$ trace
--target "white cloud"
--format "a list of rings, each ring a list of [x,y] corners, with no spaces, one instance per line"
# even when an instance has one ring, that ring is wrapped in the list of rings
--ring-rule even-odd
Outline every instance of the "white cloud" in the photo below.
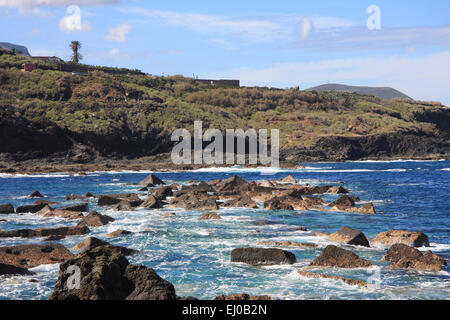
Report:
[[[210,34],[237,35],[252,41],[264,41],[276,38],[287,38],[289,32],[286,28],[279,24],[263,18],[239,18],[222,16],[191,13],[182,13],[170,11],[149,10],[142,8],[135,8],[134,12],[149,18],[153,19],[154,22],[161,22],[168,25],[178,26],[201,33]]]
[[[283,87],[299,86],[303,89],[328,82],[357,85],[389,86],[399,90],[416,99],[423,100],[438,100],[450,106],[450,93],[447,88],[450,81],[450,51],[441,52],[420,57],[403,57],[399,56],[325,60],[312,62],[277,63],[270,67],[261,69],[249,68],[240,68],[227,72],[210,74],[209,77],[240,79],[243,85],[253,85]]]
[[[4,7],[24,9],[24,10],[36,8],[51,7],[55,8],[62,7],[66,7],[71,5],[86,6],[98,6],[113,5],[118,4],[122,1],[118,0],[0,0],[0,7]]]
[[[121,24],[116,27],[109,29],[109,30],[105,37],[106,40],[122,42],[126,42],[126,37],[129,32],[131,29],[131,25],[129,24]]]

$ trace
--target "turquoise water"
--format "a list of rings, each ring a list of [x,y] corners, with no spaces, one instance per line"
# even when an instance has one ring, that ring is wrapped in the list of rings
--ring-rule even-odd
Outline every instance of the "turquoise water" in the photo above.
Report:
[[[354,252],[372,262],[375,266],[366,269],[344,270],[330,268],[316,269],[327,274],[346,276],[371,281],[378,285],[363,289],[350,286],[336,280],[306,279],[297,274],[297,270],[307,265],[329,242],[324,238],[312,236],[311,232],[291,231],[300,224],[311,230],[334,232],[345,225],[360,230],[370,239],[380,232],[392,229],[422,230],[430,239],[432,251],[450,260],[450,161],[396,161],[387,162],[305,163],[306,169],[280,171],[273,175],[267,175],[271,170],[243,169],[238,168],[159,173],[157,175],[167,182],[187,183],[191,179],[208,181],[219,178],[223,179],[236,174],[248,180],[261,180],[282,178],[291,173],[301,184],[308,183],[312,185],[335,184],[340,181],[363,201],[373,202],[377,211],[374,216],[351,213],[305,211],[268,211],[261,209],[222,209],[218,211],[224,220],[216,221],[198,221],[202,213],[176,209],[148,210],[140,209],[133,212],[116,212],[103,208],[96,208],[94,200],[90,201],[90,208],[114,217],[116,221],[104,227],[91,228],[91,235],[104,239],[106,234],[119,228],[134,231],[133,235],[107,240],[114,244],[139,249],[140,253],[128,259],[133,263],[139,263],[155,269],[160,275],[174,284],[178,295],[210,299],[218,295],[244,292],[257,295],[266,294],[278,299],[450,299],[450,279],[448,266],[441,273],[390,270],[388,264],[380,260],[384,252],[382,248],[348,247]],[[0,203],[10,202],[15,206],[33,203],[27,196],[37,188],[47,199],[67,204],[73,203],[64,200],[66,194],[137,192],[140,186],[136,184],[146,176],[148,172],[99,172],[89,174],[85,177],[66,174],[52,174],[35,176],[0,175]],[[285,240],[316,243],[320,246],[316,249],[286,248],[297,256],[297,264],[286,266],[256,267],[229,262],[232,248],[252,246],[262,240]],[[47,265],[31,269],[38,274],[30,277],[18,277],[0,278],[0,299],[47,299],[58,276],[58,265]],[[1,216],[0,229],[39,228],[72,225],[73,221],[24,214]],[[42,239],[15,239],[0,239],[0,246],[32,243],[39,243]],[[87,236],[73,236],[59,242],[70,248]],[[177,212],[175,217],[163,217],[163,211]],[[333,200],[337,195],[325,195],[324,199]],[[31,278],[37,279],[37,283],[27,282]],[[263,226],[254,221],[265,221]]]

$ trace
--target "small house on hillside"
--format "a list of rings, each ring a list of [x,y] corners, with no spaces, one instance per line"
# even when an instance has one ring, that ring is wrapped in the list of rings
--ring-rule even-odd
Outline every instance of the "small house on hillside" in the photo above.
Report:
[[[38,67],[36,63],[24,63],[23,65],[22,63],[23,69],[20,71],[25,72],[30,72],[37,69]]]

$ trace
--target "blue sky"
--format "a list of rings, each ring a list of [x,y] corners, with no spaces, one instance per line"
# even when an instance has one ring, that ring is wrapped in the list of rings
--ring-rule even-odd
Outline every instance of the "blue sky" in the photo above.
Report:
[[[239,78],[243,85],[286,87],[299,86],[303,89],[328,82],[358,85],[392,86],[417,99],[440,101],[450,106],[450,0],[408,1],[359,0],[355,1],[293,1],[289,0],[269,1],[209,1],[69,0],[0,0],[0,42],[10,42],[27,46],[32,55],[55,55],[65,59],[70,58],[69,41],[81,40],[84,63],[134,68],[156,75],[167,74],[197,75],[201,78]],[[366,8],[375,4],[380,10],[380,29],[369,30],[366,23],[370,16]],[[81,12],[71,10],[70,5],[76,5]]]

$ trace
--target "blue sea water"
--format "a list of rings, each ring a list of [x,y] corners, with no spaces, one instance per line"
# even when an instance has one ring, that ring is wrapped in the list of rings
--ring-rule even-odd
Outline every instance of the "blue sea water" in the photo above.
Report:
[[[136,232],[131,235],[107,240],[112,243],[140,250],[139,254],[129,257],[131,263],[142,264],[155,269],[159,275],[173,283],[179,296],[193,296],[209,300],[220,294],[247,293],[254,295],[268,295],[280,299],[450,299],[450,267],[445,267],[440,273],[433,273],[390,269],[389,264],[381,260],[386,249],[378,248],[347,247],[375,265],[369,268],[349,269],[321,268],[316,271],[332,275],[340,275],[368,281],[374,284],[367,288],[360,288],[347,285],[340,281],[325,279],[308,279],[300,276],[297,271],[308,264],[329,242],[326,238],[313,236],[311,232],[293,231],[296,226],[304,226],[310,230],[333,232],[344,226],[362,230],[370,240],[379,232],[395,229],[417,230],[426,233],[430,237],[431,248],[423,248],[450,259],[450,161],[392,161],[387,162],[305,163],[306,169],[273,171],[265,169],[220,168],[181,172],[156,173],[166,182],[185,183],[192,179],[209,181],[217,178],[224,179],[236,174],[248,180],[268,180],[293,175],[301,184],[320,185],[336,185],[339,180],[363,201],[373,202],[378,213],[372,216],[354,213],[311,211],[269,211],[262,209],[221,209],[217,212],[224,218],[217,221],[198,221],[203,212],[187,211],[176,209],[138,210],[131,212],[116,212],[106,208],[97,208],[94,200],[89,201],[90,208],[114,217],[116,221],[103,227],[91,228],[91,235],[105,240],[106,234],[117,229],[124,229]],[[29,204],[35,200],[26,197],[37,188],[47,199],[66,204],[75,203],[64,200],[67,193],[83,194],[89,190],[92,194],[138,192],[138,184],[149,172],[94,172],[84,176],[72,176],[68,174],[14,175],[0,175],[0,203],[10,202],[15,206]],[[296,254],[297,262],[292,265],[257,267],[229,262],[232,248],[254,246],[262,240],[284,240],[314,243],[320,245],[317,249],[283,248]],[[58,275],[58,265],[45,265],[32,269],[37,275],[28,276],[0,277],[0,299],[48,299]],[[73,222],[55,218],[45,218],[31,214],[0,215],[0,229],[39,228],[73,225]],[[0,246],[35,243],[40,243],[42,239],[0,238]],[[71,236],[59,242],[70,248],[88,236]],[[176,217],[164,217],[163,212],[176,212]],[[325,195],[326,200],[336,199],[337,195]],[[31,277],[39,282],[27,282]],[[254,221],[265,221],[264,225]]]

